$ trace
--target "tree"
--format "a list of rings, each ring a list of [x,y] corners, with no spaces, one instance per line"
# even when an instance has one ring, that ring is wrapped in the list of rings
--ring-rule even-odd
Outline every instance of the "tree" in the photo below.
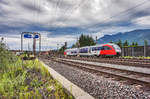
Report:
[[[96,43],[92,37],[88,35],[85,35],[81,34],[80,38],[79,36],[79,41],[77,41],[74,45],[73,43],[72,48],[82,47],[85,46],[89,46],[97,44]]]
[[[119,40],[116,44],[120,47],[122,47],[122,42],[119,38]]]
[[[148,43],[148,41],[146,40],[144,40],[144,55],[146,58],[147,54],[146,56],[146,51]]]
[[[136,41],[135,46],[138,46],[138,43]]]
[[[132,46],[135,46],[135,44],[136,43],[132,42]]]
[[[87,46],[95,45],[96,44],[94,40],[91,36],[87,35],[84,35],[82,33],[79,39],[79,41],[80,47]]]
[[[63,46],[59,49],[59,53],[62,54],[63,54],[65,49],[66,49],[66,46],[65,45]]]
[[[10,52],[5,44],[4,42],[3,44],[3,38],[0,42],[0,70],[4,69],[2,68],[7,68],[8,64],[13,63],[16,61],[16,57]]]
[[[76,48],[78,46],[75,44],[73,44],[71,48]]]
[[[113,43],[112,39],[109,43]]]
[[[124,46],[129,46],[129,44],[127,40],[126,40],[123,45]]]

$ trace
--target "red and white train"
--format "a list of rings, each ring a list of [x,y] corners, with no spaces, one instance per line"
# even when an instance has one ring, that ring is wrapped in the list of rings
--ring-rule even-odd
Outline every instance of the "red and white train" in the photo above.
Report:
[[[75,48],[67,49],[64,51],[64,55],[67,56],[78,56],[76,55],[83,56],[120,56],[121,52],[121,50],[119,46],[113,43],[106,43],[108,44],[104,44],[92,46],[88,46],[79,48]]]

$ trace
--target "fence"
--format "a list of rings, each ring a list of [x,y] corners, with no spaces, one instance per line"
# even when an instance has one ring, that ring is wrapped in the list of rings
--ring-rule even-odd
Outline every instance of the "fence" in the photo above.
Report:
[[[150,46],[139,46],[135,47],[125,47],[121,48],[122,50],[122,56],[136,56],[134,57],[143,56],[150,56]]]

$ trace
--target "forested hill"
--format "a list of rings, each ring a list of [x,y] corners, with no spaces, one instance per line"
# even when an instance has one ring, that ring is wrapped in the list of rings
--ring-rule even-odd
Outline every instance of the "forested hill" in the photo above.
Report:
[[[136,42],[140,45],[144,45],[144,40],[147,40],[149,45],[150,45],[150,29],[142,29],[138,30],[133,30],[135,31],[126,32],[122,33],[122,32],[112,35],[106,35],[98,39],[98,42],[99,44],[111,42],[111,41],[114,42],[118,42],[119,39],[123,41],[124,43],[126,40],[131,44],[133,43],[131,42]]]

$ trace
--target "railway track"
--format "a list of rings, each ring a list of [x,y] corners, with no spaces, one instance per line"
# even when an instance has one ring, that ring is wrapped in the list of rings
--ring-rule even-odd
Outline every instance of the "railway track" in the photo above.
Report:
[[[69,59],[82,60],[94,62],[107,63],[116,64],[123,65],[127,65],[139,67],[150,68],[150,60],[148,59],[132,59],[118,58],[102,58],[88,57],[89,58],[85,57],[66,57],[66,59]]]
[[[145,70],[141,71],[139,71],[137,70],[141,68],[137,67],[133,67],[135,68],[139,68],[136,70],[137,69],[133,70],[132,71],[133,68],[130,69],[132,70],[127,69],[121,69],[119,68],[121,67],[117,68],[113,66],[102,66],[98,65],[94,62],[80,61],[78,59],[78,61],[67,59],[59,58],[55,58],[52,60],[60,63],[66,64],[70,66],[74,66],[81,69],[85,70],[89,72],[92,72],[97,74],[101,74],[108,75],[110,77],[114,77],[116,78],[128,80],[134,84],[141,84],[145,86],[145,85],[150,87],[150,71],[149,73],[150,69],[149,68],[145,68]],[[148,71],[145,71],[146,70]]]

